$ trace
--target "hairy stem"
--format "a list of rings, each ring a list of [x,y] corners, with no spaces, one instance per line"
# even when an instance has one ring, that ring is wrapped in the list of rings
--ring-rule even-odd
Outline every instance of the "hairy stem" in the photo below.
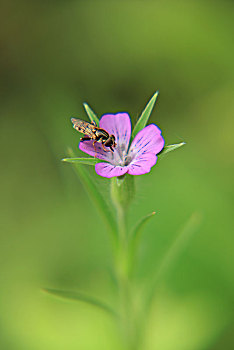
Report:
[[[137,332],[136,328],[137,324],[136,316],[134,308],[134,297],[132,285],[131,280],[129,274],[130,252],[128,241],[127,226],[127,207],[122,199],[121,189],[122,183],[118,183],[115,179],[112,183],[112,199],[114,204],[116,208],[116,212],[118,225],[118,240],[116,253],[115,266],[115,272],[118,283],[119,298],[120,322],[120,327],[124,342],[127,350],[138,350]]]

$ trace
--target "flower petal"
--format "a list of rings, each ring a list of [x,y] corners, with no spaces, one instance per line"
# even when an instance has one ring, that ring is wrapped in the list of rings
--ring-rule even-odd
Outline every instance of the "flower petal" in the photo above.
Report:
[[[97,174],[103,177],[110,178],[112,177],[124,175],[128,170],[128,167],[115,166],[111,164],[107,163],[97,163],[95,166],[95,170]]]
[[[115,114],[106,114],[101,117],[100,122],[100,128],[102,128],[106,130],[109,134],[113,134],[114,135],[116,139],[116,143],[124,144],[128,149],[128,146],[131,134],[131,125],[130,118],[128,114],[129,113],[119,113]]]
[[[157,157],[155,154],[151,153],[146,153],[141,155],[140,155],[137,157],[129,164],[128,169],[128,173],[131,175],[141,175],[150,172],[152,166],[156,164],[157,158]]]
[[[106,151],[103,149],[101,144],[96,142],[94,147],[92,139],[91,141],[80,141],[79,145],[79,149],[84,152],[94,157],[111,162],[113,158],[112,152],[110,150]]]
[[[105,130],[110,134],[112,134],[115,136],[117,145],[113,153],[107,148],[106,153],[103,149],[100,143],[95,143],[95,148],[94,150],[93,141],[81,141],[79,145],[80,150],[94,157],[110,162],[111,164],[118,165],[123,164],[126,156],[129,144],[131,133],[131,124],[129,115],[126,113],[119,113],[115,114],[106,114],[101,117],[99,126]]]
[[[128,154],[129,158],[133,160],[140,155],[147,153],[150,153],[157,154],[163,149],[164,145],[164,140],[162,136],[161,135],[161,131],[156,125],[152,124],[150,124],[137,133],[132,143]]]
[[[128,150],[131,133],[131,123],[129,115],[126,113],[118,113],[116,114],[106,114],[101,117],[100,122],[100,127],[106,130],[109,134],[113,134],[115,136],[116,142],[117,145],[115,149],[114,154],[113,164],[117,165],[123,163],[123,159],[124,160]]]

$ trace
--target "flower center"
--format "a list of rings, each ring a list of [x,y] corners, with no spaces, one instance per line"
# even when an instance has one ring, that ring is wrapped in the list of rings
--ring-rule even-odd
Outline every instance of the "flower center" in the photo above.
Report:
[[[122,167],[127,166],[130,164],[134,157],[134,154],[128,154],[128,152],[126,150],[126,145],[124,144],[119,144],[115,150],[114,154],[112,154],[112,164],[114,164],[116,166],[120,166]]]
[[[130,164],[132,160],[132,156],[131,156],[127,154],[125,157],[125,166],[129,165]]]

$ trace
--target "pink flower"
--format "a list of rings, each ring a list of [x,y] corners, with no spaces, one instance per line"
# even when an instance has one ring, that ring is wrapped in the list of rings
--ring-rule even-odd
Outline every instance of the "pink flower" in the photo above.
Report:
[[[94,157],[104,160],[106,162],[100,162],[95,165],[95,169],[98,175],[108,178],[124,175],[126,173],[133,175],[141,175],[150,172],[152,166],[156,165],[157,155],[164,147],[164,140],[161,134],[161,130],[156,125],[151,124],[139,131],[133,140],[129,148],[129,144],[131,135],[131,123],[129,115],[126,113],[120,113],[116,114],[104,114],[100,120],[100,127],[106,130],[109,134],[113,134],[115,137],[117,145],[113,153],[109,150],[105,152],[100,144],[95,143],[96,153],[93,146],[93,141],[81,141],[79,145],[80,150]]]

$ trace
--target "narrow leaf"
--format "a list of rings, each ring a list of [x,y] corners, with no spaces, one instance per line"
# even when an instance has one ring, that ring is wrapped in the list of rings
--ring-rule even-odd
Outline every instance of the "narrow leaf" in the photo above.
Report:
[[[73,163],[74,168],[76,173],[80,179],[81,182],[96,206],[98,208],[99,212],[107,226],[109,230],[113,235],[116,240],[117,234],[117,225],[113,215],[108,204],[103,196],[100,191],[99,188],[94,180],[90,175],[89,171],[80,163]],[[69,150],[69,155],[74,159],[74,155],[73,151]]]
[[[94,122],[98,125],[96,126],[99,126],[99,120],[95,113],[94,112],[89,106],[87,103],[83,103],[83,105],[88,116],[91,122],[95,121]]]
[[[148,221],[157,213],[153,212],[149,214],[141,219],[133,230],[130,237],[129,250],[130,254],[129,267],[129,271],[132,275],[135,264],[135,260],[140,237],[143,230],[143,229]]]
[[[133,130],[132,134],[131,139],[133,139],[139,131],[145,127],[151,114],[153,108],[155,104],[159,92],[156,92],[152,97],[146,106],[136,124]]]
[[[133,231],[131,237],[132,235],[132,240],[137,240],[140,235],[145,225],[149,220],[151,218],[157,213],[153,212],[149,214],[141,219],[136,226]]]
[[[158,156],[165,155],[165,154],[175,150],[181,147],[186,144],[185,142],[181,142],[181,143],[171,145],[165,146]]]
[[[102,162],[104,161],[96,158],[65,158],[61,160],[64,162],[73,163],[74,163],[90,165],[95,166],[95,164],[100,163],[98,162]]]
[[[177,237],[162,260],[158,268],[154,279],[152,284],[148,298],[146,298],[148,308],[151,303],[157,287],[162,278],[167,274],[170,269],[175,263],[178,258],[184,250],[197,230],[200,225],[201,221],[201,215],[198,213],[193,213],[182,229],[177,236]]]
[[[79,301],[87,303],[97,307],[115,316],[116,316],[116,312],[108,305],[101,301],[97,299],[87,295],[86,294],[74,291],[66,291],[54,289],[47,288],[43,288],[42,290],[47,293],[56,297],[57,297],[68,300]]]

